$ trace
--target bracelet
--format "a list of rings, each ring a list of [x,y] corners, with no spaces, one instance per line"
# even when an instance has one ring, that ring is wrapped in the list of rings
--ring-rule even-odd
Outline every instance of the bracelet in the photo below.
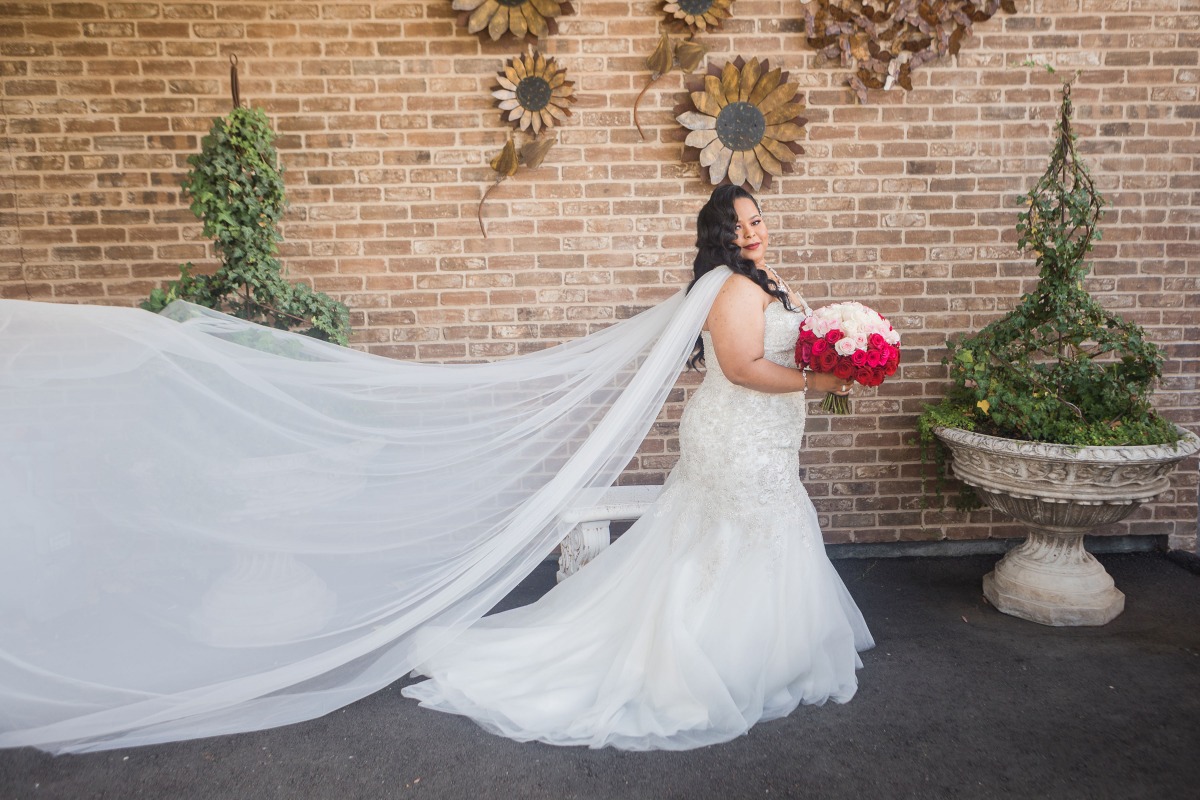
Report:
[[[807,377],[808,369],[801,369],[802,374],[804,383],[802,390],[802,392],[807,392]]]

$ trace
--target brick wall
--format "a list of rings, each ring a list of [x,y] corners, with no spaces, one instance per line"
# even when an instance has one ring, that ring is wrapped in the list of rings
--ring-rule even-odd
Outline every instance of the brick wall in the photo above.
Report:
[[[683,98],[678,72],[657,82],[642,101],[643,143],[633,128],[631,108],[658,34],[655,1],[580,0],[541,49],[566,65],[580,101],[543,167],[523,171],[493,192],[486,209],[490,238],[481,237],[474,216],[506,132],[489,92],[503,61],[520,50],[512,40],[483,41],[457,26],[449,2],[0,2],[0,297],[133,305],[187,260],[212,265],[212,254],[178,187],[210,119],[229,110],[228,55],[239,56],[242,98],[266,108],[278,132],[291,203],[283,251],[289,273],[345,301],[352,308],[355,346],[392,357],[432,361],[504,358],[585,334],[666,298],[688,279],[694,215],[709,191],[693,165],[680,164],[682,134],[669,109]],[[921,508],[917,452],[908,442],[919,406],[943,387],[942,344],[947,334],[977,329],[1010,307],[1037,273],[1013,248],[1018,197],[1044,169],[1062,79],[1075,81],[1076,125],[1097,181],[1111,202],[1089,285],[1106,303],[1147,327],[1170,357],[1157,403],[1171,418],[1195,428],[1200,422],[1200,291],[1200,7],[1195,0],[1018,0],[1019,13],[979,24],[959,55],[917,70],[913,92],[873,92],[870,105],[858,105],[844,85],[848,71],[818,58],[805,44],[798,0],[736,0],[733,21],[703,37],[716,64],[736,55],[768,57],[802,83],[809,135],[795,173],[762,195],[779,269],[815,303],[857,297],[887,313],[906,335],[907,359],[898,378],[858,401],[852,418],[810,417],[805,476],[830,541],[966,539],[1016,535],[1018,530],[985,512],[967,516]],[[1195,459],[1176,475],[1174,491],[1109,532],[1169,535],[1174,546],[1195,547],[1197,519]],[[640,483],[661,478],[676,459],[675,422],[696,376],[685,376],[624,480]]]

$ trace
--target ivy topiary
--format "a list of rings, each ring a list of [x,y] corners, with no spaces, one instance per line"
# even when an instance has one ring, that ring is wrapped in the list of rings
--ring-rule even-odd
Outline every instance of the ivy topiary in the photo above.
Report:
[[[182,265],[180,278],[163,289],[155,289],[141,307],[157,313],[174,300],[185,300],[271,327],[289,330],[345,345],[349,334],[349,312],[345,305],[301,283],[288,282],[281,274],[282,268],[276,254],[282,237],[277,226],[286,208],[282,170],[273,142],[274,135],[263,109],[237,107],[225,118],[217,118],[202,143],[202,151],[189,157],[190,170],[182,185],[191,200],[191,210],[203,223],[204,234],[214,239],[223,264],[212,275],[196,274],[192,262]]]
[[[945,477],[948,453],[932,433],[936,427],[956,427],[1012,439],[1073,445],[1153,445],[1179,441],[1179,429],[1153,411],[1149,396],[1162,371],[1163,355],[1141,327],[1106,310],[1083,287],[1088,268],[1086,255],[1101,235],[1097,225],[1104,204],[1077,152],[1071,126],[1070,85],[1064,87],[1057,138],[1048,169],[1025,198],[1026,209],[1017,216],[1018,247],[1035,255],[1040,272],[1038,285],[1009,313],[976,334],[948,341],[947,363],[952,386],[940,404],[926,407],[917,424],[923,460],[933,460],[939,487]]]

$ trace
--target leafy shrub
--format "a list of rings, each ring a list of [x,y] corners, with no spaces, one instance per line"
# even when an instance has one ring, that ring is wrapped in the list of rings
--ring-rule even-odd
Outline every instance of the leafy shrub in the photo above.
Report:
[[[174,300],[182,299],[267,326],[300,332],[321,339],[346,345],[349,331],[349,311],[344,305],[302,283],[290,283],[281,274],[282,267],[276,255],[281,236],[277,226],[286,208],[282,170],[273,144],[274,134],[263,110],[237,107],[226,118],[217,118],[202,143],[201,152],[188,157],[191,168],[182,185],[191,199],[191,211],[202,221],[204,234],[214,239],[223,264],[212,275],[196,274],[192,263],[182,265],[180,278],[163,289],[155,289],[141,307],[156,313]]]

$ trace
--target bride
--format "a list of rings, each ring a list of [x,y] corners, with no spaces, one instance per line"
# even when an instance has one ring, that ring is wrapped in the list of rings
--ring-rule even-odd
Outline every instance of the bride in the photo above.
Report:
[[[815,513],[797,476],[806,389],[845,392],[831,377],[797,371],[791,356],[803,303],[766,263],[767,231],[751,196],[723,186],[700,212],[695,282],[671,300],[590,336],[495,364],[408,364],[253,325],[201,307],[175,302],[160,316],[129,308],[0,301],[0,747],[35,746],[55,753],[93,751],[262,729],[318,717],[396,682],[415,668],[431,678],[404,692],[514,738],[630,748],[687,748],[728,739],[802,704],[847,700],[854,693],[858,651],[872,645],[866,626],[824,553]],[[703,327],[698,352],[709,373],[681,419],[681,458],[658,504],[602,556],[527,609],[480,619],[566,535],[561,512],[616,481],[652,425]]]
[[[864,621],[825,554],[815,511],[798,476],[798,453],[805,422],[805,389],[846,393],[849,388],[831,374],[796,370],[794,348],[805,304],[767,263],[768,231],[755,199],[741,187],[721,186],[698,215],[695,281],[720,265],[734,266],[710,309],[692,363],[704,361],[708,374],[688,404],[680,424],[680,458],[655,505],[609,548],[534,604],[484,618],[416,668],[430,679],[401,690],[427,707],[468,716],[488,730],[517,740],[638,750],[692,748],[729,740],[758,722],[785,716],[802,703],[845,702],[856,692],[857,651],[874,646]]]

